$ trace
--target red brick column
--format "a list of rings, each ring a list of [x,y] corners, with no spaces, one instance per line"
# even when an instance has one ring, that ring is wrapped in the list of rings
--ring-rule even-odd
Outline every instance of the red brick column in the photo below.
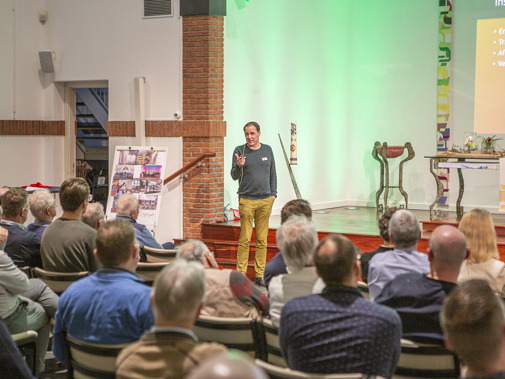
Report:
[[[183,87],[183,129],[187,125],[191,130],[191,134],[186,130],[182,133],[183,139],[183,165],[203,153],[212,152],[217,156],[204,161],[205,166],[192,168],[183,184],[183,238],[201,238],[201,222],[215,222],[223,218],[224,182],[224,137],[226,133],[226,125],[223,119],[223,101],[224,33],[224,21],[222,16],[204,15],[183,16],[182,51]]]

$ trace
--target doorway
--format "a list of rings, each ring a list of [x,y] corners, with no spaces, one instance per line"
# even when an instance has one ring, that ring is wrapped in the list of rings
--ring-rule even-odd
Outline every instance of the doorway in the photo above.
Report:
[[[65,87],[66,152],[68,169],[66,177],[76,176],[84,178],[89,184],[93,201],[99,201],[106,206],[108,188],[109,152],[109,139],[107,133],[107,128],[109,99],[108,82],[66,82]]]

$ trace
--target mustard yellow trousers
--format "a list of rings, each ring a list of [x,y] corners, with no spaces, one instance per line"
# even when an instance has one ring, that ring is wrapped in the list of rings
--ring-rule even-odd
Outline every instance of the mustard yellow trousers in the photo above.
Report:
[[[269,219],[274,201],[274,197],[269,197],[264,199],[253,199],[239,198],[239,204],[241,229],[237,254],[237,270],[246,274],[248,265],[250,241],[253,229],[253,220],[255,227],[256,244],[255,259],[255,277],[264,277],[264,273],[266,261],[267,245],[267,240],[269,225]]]

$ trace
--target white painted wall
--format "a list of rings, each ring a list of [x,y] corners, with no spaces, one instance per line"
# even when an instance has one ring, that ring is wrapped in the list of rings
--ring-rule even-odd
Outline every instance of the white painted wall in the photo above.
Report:
[[[63,153],[63,136],[1,136],[0,139],[1,148],[0,153],[0,166],[1,178],[0,185],[17,186],[23,186],[38,182],[47,185],[51,185],[58,186],[63,180],[63,163],[62,159]]]
[[[0,119],[63,120],[63,88],[66,82],[88,82],[101,80],[109,82],[109,121],[135,120],[135,110],[133,81],[135,77],[146,77],[146,92],[145,107],[147,120],[173,119],[173,113],[182,111],[181,20],[178,16],[148,19],[143,19],[142,2],[135,0],[90,0],[85,2],[74,0],[42,0],[38,1],[8,0],[0,2],[0,67]],[[0,164],[2,175],[1,184],[14,186],[30,184],[37,181],[51,185],[59,185],[64,178],[63,155],[64,142],[62,137],[13,137],[0,137]],[[182,236],[182,186],[176,181],[164,189],[162,208],[157,237],[161,242]],[[149,144],[169,147],[167,173],[180,168],[182,161],[181,139],[153,138],[148,140]],[[51,50],[55,52],[55,74],[41,74],[38,55],[39,50]],[[110,145],[111,155],[117,145],[129,144],[129,138],[111,138]],[[43,26],[38,22],[39,9],[48,10],[48,22]],[[174,14],[179,15],[178,3],[174,1]]]

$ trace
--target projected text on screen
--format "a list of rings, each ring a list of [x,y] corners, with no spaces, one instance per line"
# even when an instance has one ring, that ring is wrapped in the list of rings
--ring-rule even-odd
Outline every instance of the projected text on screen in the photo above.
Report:
[[[478,133],[505,133],[505,111],[504,100],[505,78],[505,18],[489,19],[477,20],[476,56],[475,77],[474,130]]]

